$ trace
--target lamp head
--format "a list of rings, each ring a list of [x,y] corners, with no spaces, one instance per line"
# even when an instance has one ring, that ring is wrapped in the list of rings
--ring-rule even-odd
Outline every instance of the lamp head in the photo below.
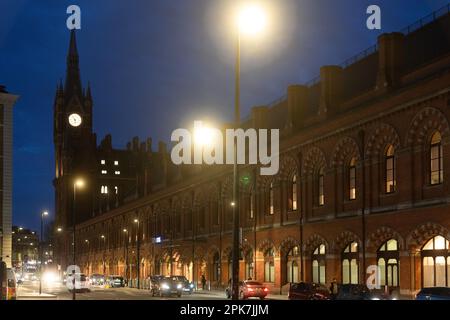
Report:
[[[248,4],[240,9],[238,16],[238,26],[240,33],[251,35],[259,34],[265,27],[267,22],[266,19],[266,15],[262,7],[255,4]]]
[[[74,185],[78,188],[83,188],[85,184],[84,180],[80,178],[78,178],[77,180],[76,178]]]

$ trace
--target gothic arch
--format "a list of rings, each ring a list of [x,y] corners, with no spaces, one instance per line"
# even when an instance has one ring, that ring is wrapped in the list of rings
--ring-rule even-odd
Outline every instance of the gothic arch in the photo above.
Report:
[[[293,155],[289,154],[285,154],[281,156],[279,176],[281,180],[289,180],[295,175],[293,174],[298,174],[299,170],[299,164],[297,159]]]
[[[291,249],[299,245],[299,242],[294,238],[290,236],[281,241],[279,248],[280,255],[284,256],[288,254]]]
[[[387,145],[392,144],[395,150],[398,150],[401,146],[400,138],[395,128],[387,123],[382,123],[373,130],[370,135],[367,142],[366,147],[366,155],[368,158],[372,157],[376,157],[383,153],[384,149]]]
[[[344,250],[347,245],[354,241],[358,243],[359,248],[361,248],[362,243],[359,237],[354,233],[350,231],[344,231],[338,235],[333,244],[333,249],[335,253],[340,253]]]
[[[304,245],[305,256],[306,255],[311,255],[317,247],[318,247],[322,244],[324,244],[326,249],[327,254],[329,250],[329,245],[327,240],[322,236],[318,234],[314,234],[308,238]]]
[[[427,223],[423,224],[418,227],[411,232],[408,236],[406,242],[408,248],[413,249],[419,249],[430,239],[435,236],[440,235],[444,237],[448,240],[450,240],[450,233],[448,229],[439,224],[432,222]]]
[[[199,208],[204,206],[206,201],[205,196],[205,194],[201,188],[197,188],[194,194],[193,208]]]
[[[397,232],[391,228],[386,226],[382,226],[375,231],[370,234],[367,240],[366,246],[368,250],[375,252],[387,241],[391,239],[397,240],[400,251],[404,248],[404,241],[401,235]]]
[[[411,123],[406,139],[406,145],[410,146],[415,145],[423,145],[423,144],[431,131],[439,131],[444,139],[450,137],[450,128],[448,120],[444,114],[438,109],[431,107],[427,107],[419,112],[414,118]]]
[[[233,176],[231,175],[227,175],[224,179],[222,185],[222,192],[221,197],[224,198],[230,198],[232,197],[233,189]]]
[[[343,165],[352,158],[355,157],[358,162],[361,158],[361,154],[360,149],[357,143],[354,138],[348,137],[343,137],[337,144],[334,150],[333,155],[331,166],[334,167],[341,166]]]
[[[269,248],[273,248],[275,256],[277,254],[276,252],[276,248],[274,244],[271,240],[267,239],[264,239],[264,240],[260,242],[258,246],[258,250],[261,255],[265,255],[264,254]]]
[[[302,167],[303,169],[303,175],[312,175],[316,169],[321,168],[325,168],[327,167],[327,163],[325,155],[323,151],[317,147],[311,147],[306,154],[305,158],[304,158]]]

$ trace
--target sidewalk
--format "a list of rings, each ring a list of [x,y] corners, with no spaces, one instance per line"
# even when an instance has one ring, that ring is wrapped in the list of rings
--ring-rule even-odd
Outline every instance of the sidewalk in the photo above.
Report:
[[[44,292],[40,294],[37,290],[32,289],[23,287],[18,287],[17,292],[17,298],[20,299],[56,299],[57,296],[52,294],[44,293]]]
[[[193,292],[196,294],[203,295],[201,294],[208,295],[212,295],[224,298],[225,300],[225,290],[219,290],[215,289],[209,290],[203,290],[199,289],[199,290]],[[268,294],[266,298],[270,300],[288,300],[288,296],[283,294],[284,295],[276,294]]]

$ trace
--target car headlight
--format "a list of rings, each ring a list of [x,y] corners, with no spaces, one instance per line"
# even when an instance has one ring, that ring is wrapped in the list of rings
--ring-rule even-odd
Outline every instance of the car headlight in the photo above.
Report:
[[[165,283],[164,282],[161,286],[161,287],[163,290],[167,290],[170,289],[169,285]]]
[[[194,288],[194,284],[192,283],[188,286],[190,286],[190,288]]]
[[[373,297],[373,298],[370,299],[372,300],[379,300],[381,299],[377,297]]]
[[[182,285],[180,284],[178,284],[177,287],[177,289],[182,289]]]

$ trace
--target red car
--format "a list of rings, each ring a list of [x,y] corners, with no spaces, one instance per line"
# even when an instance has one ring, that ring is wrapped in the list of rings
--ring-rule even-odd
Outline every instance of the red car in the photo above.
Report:
[[[260,282],[249,280],[245,280],[247,281],[240,282],[239,293],[240,300],[241,299],[247,299],[251,297],[256,297],[261,299],[262,301],[268,295],[269,291],[270,290],[266,287]]]
[[[303,282],[299,283],[291,283],[290,286],[288,298],[290,300],[330,300],[331,298],[329,289],[325,286],[320,284],[312,283],[306,283]]]

